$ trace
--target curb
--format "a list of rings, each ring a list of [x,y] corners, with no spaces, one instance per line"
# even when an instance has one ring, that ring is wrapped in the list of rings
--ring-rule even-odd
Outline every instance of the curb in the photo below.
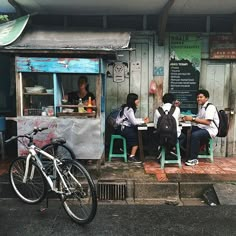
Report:
[[[94,182],[97,187],[98,199],[101,202],[108,202],[112,203],[119,202],[137,203],[140,202],[146,203],[163,202],[168,203],[171,205],[178,205],[175,203],[180,203],[182,199],[187,199],[202,198],[204,192],[208,189],[213,187],[216,182],[168,182],[164,183],[152,182],[143,182],[139,180],[126,179],[108,180],[103,180],[101,179]],[[16,194],[13,191],[8,181],[3,181],[5,182],[0,182],[0,198],[17,198]],[[50,196],[55,197],[54,194]]]

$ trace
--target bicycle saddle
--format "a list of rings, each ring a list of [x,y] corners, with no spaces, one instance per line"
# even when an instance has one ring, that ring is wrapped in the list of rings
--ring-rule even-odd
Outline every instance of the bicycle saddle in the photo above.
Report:
[[[66,141],[63,137],[60,137],[56,138],[52,138],[51,141],[52,144],[62,144],[66,143]]]

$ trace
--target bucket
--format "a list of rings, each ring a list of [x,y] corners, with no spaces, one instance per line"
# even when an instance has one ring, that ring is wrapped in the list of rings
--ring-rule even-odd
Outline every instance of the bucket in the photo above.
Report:
[[[0,132],[5,132],[6,128],[6,121],[5,117],[0,117]]]

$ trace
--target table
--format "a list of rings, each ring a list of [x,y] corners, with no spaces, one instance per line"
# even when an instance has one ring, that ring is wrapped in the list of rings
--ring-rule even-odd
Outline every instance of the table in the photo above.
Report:
[[[145,131],[146,131],[150,128],[154,128],[154,123],[146,123],[148,124],[143,124],[138,126],[138,138],[139,144],[140,160],[143,161],[145,160],[143,148],[143,140],[142,136],[143,136],[142,132]],[[190,150],[191,133],[191,129],[192,125],[190,122],[180,122],[180,126],[184,129],[186,129],[187,134],[186,141],[186,150],[185,159],[188,159]]]

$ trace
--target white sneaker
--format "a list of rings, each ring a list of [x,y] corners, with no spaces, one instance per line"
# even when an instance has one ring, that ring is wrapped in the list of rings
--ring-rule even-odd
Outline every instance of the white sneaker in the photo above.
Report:
[[[185,162],[186,165],[191,166],[197,165],[199,163],[197,159],[192,159],[194,160],[189,160]]]

